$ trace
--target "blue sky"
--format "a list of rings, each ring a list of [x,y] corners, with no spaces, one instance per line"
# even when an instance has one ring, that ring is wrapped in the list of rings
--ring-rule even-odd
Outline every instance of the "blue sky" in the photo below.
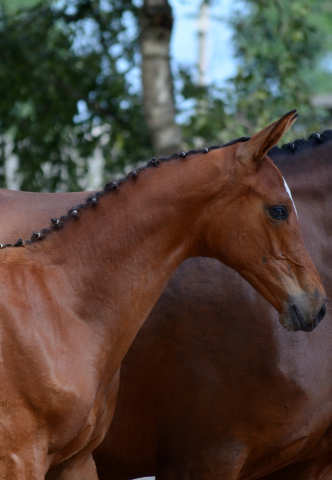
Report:
[[[216,82],[220,85],[226,79],[235,74],[236,64],[234,57],[231,39],[231,29],[227,26],[227,21],[234,8],[236,1],[232,0],[217,0],[212,3],[210,10],[209,31],[207,41],[207,53],[208,73],[206,76],[206,83]],[[202,0],[168,0],[173,8],[174,24],[171,45],[171,57],[178,63],[189,65],[196,65],[198,60],[197,19],[200,4]]]

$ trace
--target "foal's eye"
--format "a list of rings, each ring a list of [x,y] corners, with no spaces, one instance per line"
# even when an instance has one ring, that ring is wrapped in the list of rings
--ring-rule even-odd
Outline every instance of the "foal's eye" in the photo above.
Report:
[[[268,209],[270,216],[274,219],[283,220],[287,219],[287,218],[289,214],[288,209],[284,206],[272,206],[274,207],[269,207]]]

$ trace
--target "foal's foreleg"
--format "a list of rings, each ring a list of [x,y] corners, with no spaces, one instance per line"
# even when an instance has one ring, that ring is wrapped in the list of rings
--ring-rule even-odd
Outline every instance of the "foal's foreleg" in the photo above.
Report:
[[[46,480],[98,480],[98,477],[96,468],[95,463],[92,457],[92,454],[89,454],[88,456],[69,464],[63,469],[58,473],[53,472],[49,472],[46,476]]]

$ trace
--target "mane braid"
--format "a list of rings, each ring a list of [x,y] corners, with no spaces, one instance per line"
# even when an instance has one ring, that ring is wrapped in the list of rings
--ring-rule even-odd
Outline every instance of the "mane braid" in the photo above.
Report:
[[[39,242],[54,231],[62,229],[64,225],[73,219],[77,221],[80,217],[82,211],[88,208],[95,208],[98,204],[100,198],[112,192],[116,192],[121,185],[131,179],[135,180],[140,172],[152,167],[158,167],[159,164],[175,159],[187,158],[196,154],[205,154],[212,150],[214,150],[232,145],[239,142],[244,142],[250,139],[250,137],[241,137],[222,145],[216,145],[199,149],[195,149],[185,152],[176,153],[168,157],[152,157],[144,167],[141,167],[128,173],[126,177],[120,179],[115,181],[111,181],[106,184],[103,190],[97,192],[86,199],[86,202],[72,208],[64,215],[59,218],[52,218],[50,227],[42,229],[40,232],[33,232],[30,240],[23,241],[20,237],[15,244],[0,244],[0,249],[8,247],[19,247]]]
[[[296,153],[308,148],[315,148],[316,146],[332,140],[332,130],[328,129],[320,134],[316,133],[310,134],[307,139],[298,139],[293,142],[287,143],[279,147],[275,146],[268,152],[275,156],[281,153],[287,153],[291,154]]]

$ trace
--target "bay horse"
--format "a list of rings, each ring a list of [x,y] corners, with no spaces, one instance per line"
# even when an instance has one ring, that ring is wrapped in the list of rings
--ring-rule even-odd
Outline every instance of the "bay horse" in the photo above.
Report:
[[[1,367],[2,393],[0,404],[0,478],[39,480],[43,478],[65,480],[96,479],[97,475],[91,452],[102,440],[113,417],[121,362],[132,341],[175,270],[185,259],[194,256],[208,256],[218,259],[237,271],[252,284],[279,313],[282,325],[289,330],[312,331],[325,314],[326,297],[317,272],[303,244],[294,205],[280,173],[266,154],[296,119],[296,112],[292,111],[250,138],[232,142],[221,148],[212,148],[174,155],[169,159],[152,159],[147,168],[132,172],[122,181],[108,183],[103,191],[90,195],[85,203],[69,210],[68,215],[52,218],[51,228],[33,232],[30,242],[20,239],[14,244],[0,243],[2,281],[0,288]]]
[[[94,453],[100,480],[124,480],[144,476],[156,475],[157,480],[189,479],[210,480],[332,480],[332,309],[328,308],[326,318],[313,334],[298,332],[290,335],[278,325],[274,309],[236,273],[213,259],[193,258],[183,263],[172,278],[130,348],[121,366],[120,386],[115,414],[111,427],[103,442]],[[329,299],[332,294],[332,129],[321,134],[314,134],[307,140],[298,140],[281,148],[273,148],[269,153],[291,188],[304,240],[324,284]]]

